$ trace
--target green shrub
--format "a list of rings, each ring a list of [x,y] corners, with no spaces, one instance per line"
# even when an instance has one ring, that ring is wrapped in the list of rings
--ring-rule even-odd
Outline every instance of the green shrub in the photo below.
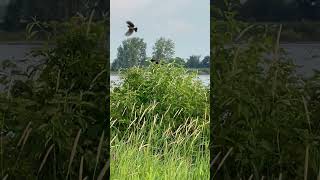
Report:
[[[217,157],[213,167],[217,179],[259,179],[263,176],[267,179],[279,179],[280,174],[283,179],[303,179],[305,175],[310,179],[316,179],[319,173],[320,162],[319,151],[320,136],[318,118],[319,100],[315,100],[316,95],[315,91],[319,86],[314,83],[320,79],[315,78],[308,86],[304,85],[308,82],[295,74],[296,67],[279,47],[278,36],[274,32],[280,31],[280,26],[266,26],[265,32],[257,32],[249,27],[248,34],[251,30],[251,36],[241,36],[241,41],[248,46],[239,45],[235,41],[239,34],[245,31],[246,27],[242,27],[244,23],[235,21],[231,13],[226,13],[227,17],[223,26],[228,26],[228,32],[220,31],[219,25],[214,18],[212,24],[211,69],[212,93],[211,106],[212,110],[211,145],[213,152],[213,157]],[[265,54],[270,54],[272,58],[266,59]],[[305,158],[308,152],[310,157]],[[308,168],[308,174],[304,169]],[[227,157],[225,162],[223,156]]]
[[[196,73],[187,73],[187,70],[181,67],[177,67],[173,64],[169,63],[164,65],[153,65],[143,68],[134,67],[120,73],[123,80],[123,82],[120,87],[116,87],[112,90],[111,97],[111,113],[112,117],[121,120],[122,123],[118,125],[120,131],[126,128],[130,123],[132,119],[129,118],[132,112],[136,107],[145,106],[152,104],[156,104],[155,114],[164,115],[171,118],[165,118],[165,124],[173,123],[178,126],[184,123],[186,118],[191,117],[195,117],[204,118],[208,112],[208,89],[204,86],[200,80],[196,79]]]
[[[88,23],[85,19],[74,18],[59,25],[36,22],[34,26],[30,25],[28,31],[34,32],[31,27],[42,27],[55,29],[47,32],[50,38],[47,43],[52,43],[54,47],[44,45],[42,49],[31,52],[32,57],[41,57],[44,61],[37,66],[31,66],[27,69],[36,73],[26,75],[24,81],[15,81],[11,83],[11,76],[3,77],[3,82],[9,82],[6,91],[0,93],[0,106],[1,130],[11,131],[16,135],[12,138],[1,136],[6,141],[1,141],[1,161],[0,168],[2,177],[6,174],[12,179],[65,179],[68,174],[71,179],[79,176],[79,165],[83,156],[83,176],[93,177],[94,173],[96,177],[107,161],[107,155],[109,151],[104,137],[100,140],[104,131],[107,135],[109,131],[105,124],[107,77],[107,52],[105,48],[106,32],[105,22],[91,22],[90,31],[87,31]],[[100,155],[97,159],[99,141],[101,142]],[[23,139],[23,145],[18,143],[19,139]],[[27,133],[23,132],[25,128]]]
[[[171,178],[186,179],[208,179],[210,174],[207,160],[209,157],[209,136],[208,89],[203,85],[201,81],[196,79],[196,73],[189,73],[186,69],[170,63],[162,65],[151,65],[145,68],[133,67],[121,72],[122,83],[119,87],[114,87],[111,92],[111,133],[112,137],[111,146],[111,155],[112,159],[111,170],[111,178],[124,179],[124,178],[137,179]]]

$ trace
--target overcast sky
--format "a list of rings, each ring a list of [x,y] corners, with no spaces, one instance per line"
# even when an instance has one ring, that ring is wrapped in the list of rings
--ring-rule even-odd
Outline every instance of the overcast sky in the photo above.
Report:
[[[201,55],[202,58],[210,53],[210,0],[133,0],[111,0],[110,5],[111,5],[110,40],[110,50],[111,62],[116,58],[117,49],[121,44],[127,38],[124,34],[127,30],[126,20],[131,20],[138,28],[138,32],[129,37],[136,37],[143,38],[147,45],[147,56],[151,56],[153,46],[156,40],[163,37],[172,39],[175,43],[175,56],[186,58],[192,55]]]

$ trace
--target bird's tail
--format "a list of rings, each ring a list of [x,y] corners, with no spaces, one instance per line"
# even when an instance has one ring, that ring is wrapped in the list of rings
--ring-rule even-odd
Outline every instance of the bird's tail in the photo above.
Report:
[[[137,32],[137,29],[139,28],[134,28],[134,31]]]

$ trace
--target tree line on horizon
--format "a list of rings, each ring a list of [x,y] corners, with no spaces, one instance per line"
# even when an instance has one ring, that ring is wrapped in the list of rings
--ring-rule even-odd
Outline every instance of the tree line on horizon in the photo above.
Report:
[[[69,1],[61,0],[10,0],[7,4],[3,3],[0,7],[0,14],[3,22],[0,25],[0,30],[2,30],[10,32],[15,31],[19,31],[25,28],[26,23],[31,22],[32,18],[36,18],[41,21],[48,21],[55,20],[57,21],[69,19],[69,18],[74,16],[78,13],[82,14],[84,17],[88,17],[93,10],[95,11],[93,19],[101,19],[104,14],[109,7],[108,1],[102,0],[89,1],[85,0],[67,0]]]
[[[237,9],[238,15],[238,20],[253,21],[270,21],[274,22],[287,21],[294,21],[309,20],[313,21],[320,20],[320,0],[246,0],[242,1],[238,0],[233,0],[225,2],[225,0],[211,0],[211,6],[215,9],[219,9],[223,11],[227,11],[231,7]],[[221,13],[215,11],[211,11],[211,17],[220,17]]]
[[[111,65],[111,70],[116,71],[122,68],[129,68],[135,66],[146,66],[151,63],[150,59],[160,60],[161,63],[174,63],[182,66],[188,68],[209,68],[210,58],[209,56],[202,57],[199,55],[192,55],[185,59],[175,56],[175,44],[173,40],[161,37],[157,40],[152,48],[152,57],[147,57],[146,52],[147,45],[142,38],[134,37],[133,38],[129,38],[123,41],[121,45],[117,49],[117,56],[114,60]]]

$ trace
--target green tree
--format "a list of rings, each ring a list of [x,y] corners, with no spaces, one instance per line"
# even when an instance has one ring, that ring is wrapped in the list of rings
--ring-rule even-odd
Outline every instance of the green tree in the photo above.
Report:
[[[169,62],[170,59],[174,56],[175,52],[174,47],[175,49],[175,43],[170,39],[166,39],[163,37],[162,37],[158,39],[153,47],[153,58],[163,60]]]
[[[242,4],[239,11],[240,15],[244,20],[253,19],[260,21],[276,21],[297,20],[301,20],[301,18],[317,18],[317,12],[319,12],[319,7],[315,4],[311,5],[318,2],[315,0],[246,0],[246,2]],[[219,0],[217,1],[223,1]]]
[[[187,66],[189,68],[196,68],[200,67],[200,57],[202,56],[193,55],[191,56],[187,59],[186,67]]]
[[[117,57],[112,64],[112,70],[116,70],[120,68],[128,68],[137,65],[145,65],[146,63],[146,49],[147,45],[143,40],[142,38],[133,37],[123,41],[122,43],[123,44],[118,47],[117,51]]]
[[[205,56],[201,62],[201,66],[205,68],[209,68],[210,62],[210,56]]]
[[[169,61],[169,63],[174,63],[180,65],[185,66],[186,63],[183,58],[177,57],[173,58],[172,57]]]

